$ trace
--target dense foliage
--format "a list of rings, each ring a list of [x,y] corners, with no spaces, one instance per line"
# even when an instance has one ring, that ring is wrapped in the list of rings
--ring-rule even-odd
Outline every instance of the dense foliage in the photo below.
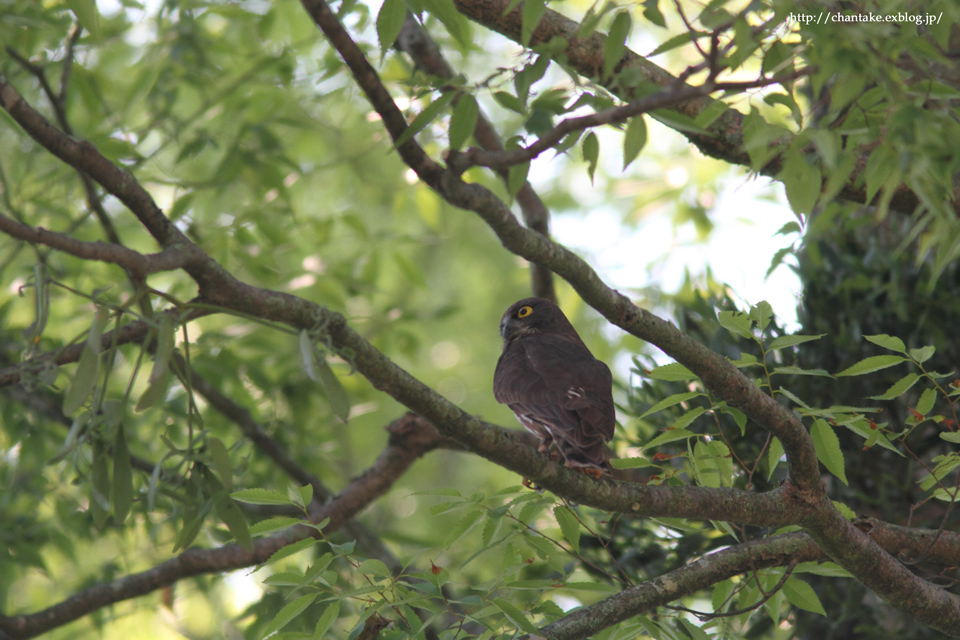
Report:
[[[960,602],[953,589],[960,554],[956,523],[958,448],[957,308],[960,9],[953,0],[822,3],[793,0],[607,3],[488,0],[181,1],[9,0],[0,5],[0,555],[0,638],[103,636],[293,638],[767,638],[934,637],[960,634]],[[591,263],[548,239],[550,218],[603,209],[618,217],[620,236],[656,228],[666,246],[692,225],[699,240],[710,238],[717,193],[747,174],[781,184],[796,219],[779,233],[793,243],[756,271],[793,268],[804,286],[796,331],[763,300],[741,301],[708,274],[692,274],[680,290],[613,288]],[[496,324],[509,303],[532,294],[557,299],[597,357],[614,364],[618,421],[613,478],[593,479],[540,456],[489,388],[500,345]]]

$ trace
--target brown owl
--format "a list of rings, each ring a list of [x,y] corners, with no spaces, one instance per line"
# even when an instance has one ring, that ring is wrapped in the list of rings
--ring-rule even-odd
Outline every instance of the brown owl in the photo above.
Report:
[[[612,378],[609,368],[593,356],[558,306],[547,299],[527,298],[514,303],[501,318],[500,329],[503,340],[503,352],[498,361],[494,378],[494,393],[498,402],[508,405],[524,427],[541,438],[540,452],[548,453],[554,445],[568,466],[596,475],[610,471],[604,444],[614,436],[615,412],[612,396]]]

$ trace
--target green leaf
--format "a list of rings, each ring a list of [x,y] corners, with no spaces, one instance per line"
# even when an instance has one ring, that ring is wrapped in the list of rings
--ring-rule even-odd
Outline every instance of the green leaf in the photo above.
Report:
[[[684,429],[689,425],[697,418],[701,415],[706,412],[706,408],[702,407],[696,407],[681,415],[670,427],[672,429]]]
[[[521,44],[525,47],[529,46],[531,37],[539,23],[546,10],[544,0],[524,0],[521,9]]]
[[[809,584],[798,578],[794,577],[790,577],[783,586],[783,592],[789,602],[793,605],[801,609],[825,616],[827,615],[815,592]]]
[[[821,174],[819,168],[812,165],[807,161],[804,154],[798,149],[792,149],[785,154],[783,168],[777,177],[784,183],[786,194],[790,205],[795,214],[810,215],[820,195],[822,182]]]
[[[642,4],[644,7],[643,14],[646,19],[656,25],[662,28],[666,28],[665,18],[659,8],[658,4],[658,0],[643,0]]]
[[[83,28],[89,32],[95,41],[99,42],[102,38],[102,32],[100,24],[100,16],[98,12],[96,0],[67,0],[67,4],[70,9],[75,15]]]
[[[313,498],[314,488],[312,484],[307,484],[297,489],[296,497],[299,498],[299,506],[305,509],[309,506]]]
[[[580,528],[580,524],[574,513],[566,505],[560,505],[554,508],[554,515],[561,529],[563,536],[571,546],[575,553],[580,553],[580,539],[581,533]]]
[[[447,534],[442,545],[445,549],[451,546],[474,527],[483,515],[483,511],[474,510],[465,514],[450,530]]]
[[[659,366],[648,372],[648,377],[652,379],[666,381],[685,381],[697,379],[697,376],[680,363],[670,363],[670,364]]]
[[[654,448],[668,443],[693,437],[697,435],[685,429],[668,429],[645,444],[643,448]]]
[[[74,376],[66,392],[63,407],[63,413],[68,416],[75,412],[89,397],[96,387],[98,378],[99,358],[98,353],[85,346],[83,350]]]
[[[723,311],[718,314],[718,321],[721,326],[730,332],[741,337],[749,339],[754,337],[750,330],[754,322],[747,313],[728,311]]]
[[[616,469],[624,469],[641,468],[655,466],[648,459],[641,457],[632,457],[628,458],[616,458],[609,461],[612,467]]]
[[[232,469],[228,452],[226,447],[222,440],[216,437],[208,436],[206,442],[208,450],[211,455],[211,466],[218,476],[225,487],[230,490],[232,483]]]
[[[439,116],[441,112],[453,99],[458,94],[454,91],[450,91],[440,96],[418,114],[414,119],[395,140],[394,148],[399,147],[409,141],[418,133],[424,129]]]
[[[108,456],[102,442],[98,439],[94,444],[92,454],[92,463],[90,473],[90,486],[91,490],[89,508],[95,524],[98,528],[102,528],[105,524],[109,515],[111,486],[109,477]]]
[[[832,378],[834,376],[825,370],[821,369],[805,369],[794,366],[786,366],[782,367],[774,367],[773,372],[777,374],[798,375],[806,375]]]
[[[768,470],[767,479],[770,479],[784,454],[784,450],[782,444],[777,437],[771,439],[767,456]]]
[[[467,93],[463,93],[454,108],[449,127],[449,147],[454,150],[460,150],[474,132],[479,119],[479,106],[475,97]]]
[[[135,407],[136,412],[141,412],[146,410],[155,405],[158,401],[164,397],[168,386],[170,377],[169,370],[166,370],[158,380],[149,383],[147,388],[140,397]]]
[[[157,345],[153,368],[148,379],[151,384],[163,378],[168,369],[169,363],[173,353],[174,343],[174,327],[169,316],[165,315],[161,317],[157,334]]]
[[[791,400],[798,405],[805,409],[810,409],[811,407],[792,392],[785,388],[781,387],[778,392]]]
[[[643,418],[667,408],[686,401],[695,397],[702,396],[702,393],[693,391],[695,392],[685,392],[671,395],[658,402],[640,416],[638,417]]]
[[[827,470],[848,486],[848,482],[845,475],[844,458],[837,435],[829,423],[819,418],[814,421],[811,431],[817,457]]]
[[[609,78],[614,72],[618,64],[626,51],[626,41],[632,27],[632,20],[628,11],[620,11],[615,16],[604,44],[604,77]]]
[[[313,635],[313,640],[322,640],[328,637],[327,632],[332,625],[339,617],[340,601],[334,601],[328,605],[318,620]]]
[[[929,345],[923,347],[910,350],[909,354],[913,359],[919,363],[922,363],[929,359],[935,352],[935,347]]]
[[[122,523],[126,518],[131,508],[133,499],[133,478],[131,461],[122,423],[117,429],[113,447],[113,469],[112,500],[115,522]]]
[[[526,113],[526,110],[523,102],[517,97],[505,91],[495,91],[492,95],[495,100],[503,107],[522,115]]]
[[[304,550],[315,544],[317,540],[313,538],[306,538],[296,542],[286,545],[278,550],[265,562],[263,566],[269,565],[287,557],[291,556]]]
[[[937,396],[937,392],[933,387],[925,389],[917,403],[915,408],[917,412],[924,416],[926,416],[932,409],[935,403]]]
[[[886,349],[902,353],[906,353],[906,348],[903,342],[900,338],[895,337],[884,334],[877,334],[879,335],[864,336],[865,339]]]
[[[863,375],[894,366],[906,360],[906,358],[900,356],[886,355],[881,356],[871,356],[836,374],[836,377]]]
[[[294,619],[316,600],[320,593],[312,593],[301,596],[285,605],[263,631],[261,637],[266,638],[275,633]]]
[[[376,26],[382,57],[392,47],[402,28],[407,12],[407,7],[404,0],[384,0],[376,19]]]
[[[316,371],[335,415],[341,419],[345,424],[348,420],[350,411],[350,399],[345,389],[339,379],[332,370],[325,358],[319,357],[315,363]]]
[[[594,174],[596,169],[599,155],[599,142],[595,132],[590,131],[584,139],[582,145],[582,151],[584,160],[588,163],[588,174],[591,180],[591,185],[593,182]]]
[[[494,605],[501,611],[514,626],[526,633],[537,634],[538,630],[525,616],[519,609],[509,602],[501,598],[495,598],[493,601]]]
[[[899,397],[913,386],[921,377],[915,373],[909,373],[888,388],[886,392],[879,396],[873,396],[869,399],[890,400]]]
[[[249,504],[266,505],[289,505],[294,504],[289,498],[275,491],[259,488],[254,488],[232,492],[229,496],[235,500]]]
[[[511,198],[515,197],[527,181],[527,177],[530,166],[530,162],[524,162],[510,167],[508,171],[507,187]]]
[[[297,518],[289,517],[274,517],[255,523],[249,527],[249,533],[253,536],[262,535],[270,533],[303,523],[303,521]]]
[[[625,131],[623,153],[624,163],[623,168],[624,170],[633,162],[645,145],[647,140],[647,127],[643,115],[637,115],[630,120]]]
[[[827,334],[819,334],[815,335],[793,335],[781,336],[773,340],[768,347],[768,351],[774,351],[798,345],[804,343],[821,339],[821,338]]]
[[[235,540],[239,545],[249,552],[253,552],[253,543],[246,518],[236,502],[229,497],[226,493],[221,493],[215,497],[214,502],[215,509],[219,518],[227,525]]]
[[[470,30],[466,18],[457,11],[452,0],[423,0],[423,4],[427,10],[433,15],[438,18],[447,30],[457,41],[462,47],[468,48],[471,44]]]

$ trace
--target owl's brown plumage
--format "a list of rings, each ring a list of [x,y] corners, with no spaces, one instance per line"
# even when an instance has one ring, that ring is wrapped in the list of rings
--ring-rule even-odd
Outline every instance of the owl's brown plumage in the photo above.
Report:
[[[554,444],[570,468],[608,470],[604,444],[614,436],[615,412],[612,397],[612,378],[609,368],[593,356],[558,306],[544,298],[527,298],[514,303],[502,317],[500,328],[503,339],[503,352],[498,361],[494,378],[494,392],[497,400],[511,408],[523,426],[541,438],[540,451],[546,453]]]

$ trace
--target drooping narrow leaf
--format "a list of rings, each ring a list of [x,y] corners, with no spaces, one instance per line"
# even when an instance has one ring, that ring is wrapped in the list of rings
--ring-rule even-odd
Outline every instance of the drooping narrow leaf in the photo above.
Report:
[[[817,458],[827,469],[831,473],[839,479],[846,485],[848,484],[845,474],[844,459],[839,440],[831,425],[824,420],[817,418],[811,429],[811,434],[814,444]]]
[[[99,357],[97,353],[85,346],[83,350],[74,376],[65,394],[63,408],[64,415],[70,415],[80,407],[95,390],[98,378]]]
[[[289,498],[277,492],[260,488],[254,488],[233,492],[229,495],[235,500],[249,504],[268,505],[288,505],[293,503]]]
[[[324,388],[334,414],[346,423],[348,421],[350,410],[350,399],[345,389],[339,379],[334,373],[324,357],[319,357],[315,363],[316,370],[320,381]]]
[[[638,115],[630,120],[625,131],[623,152],[624,162],[623,169],[625,169],[633,162],[645,145],[647,140],[647,127],[643,115]]]
[[[109,476],[108,457],[102,441],[96,440],[93,446],[90,486],[91,490],[90,501],[90,510],[95,524],[98,528],[102,528],[106,522],[109,514],[111,489]]]
[[[133,479],[130,455],[126,441],[123,425],[118,426],[113,448],[113,466],[112,501],[115,521],[120,524],[126,519],[132,505],[133,495]]]
[[[531,37],[539,23],[546,9],[545,4],[543,0],[524,0],[521,10],[521,43],[524,47],[529,46]]]
[[[588,173],[592,183],[598,160],[599,154],[599,142],[595,133],[591,131],[584,139],[582,146],[583,158],[588,164]]]
[[[316,624],[313,636],[313,640],[322,640],[327,637],[327,632],[332,625],[339,617],[340,601],[334,601],[328,605],[318,620]]]
[[[216,472],[224,486],[229,490],[232,484],[232,470],[229,455],[226,447],[221,439],[214,437],[208,437],[206,443],[211,456],[211,467]]]

